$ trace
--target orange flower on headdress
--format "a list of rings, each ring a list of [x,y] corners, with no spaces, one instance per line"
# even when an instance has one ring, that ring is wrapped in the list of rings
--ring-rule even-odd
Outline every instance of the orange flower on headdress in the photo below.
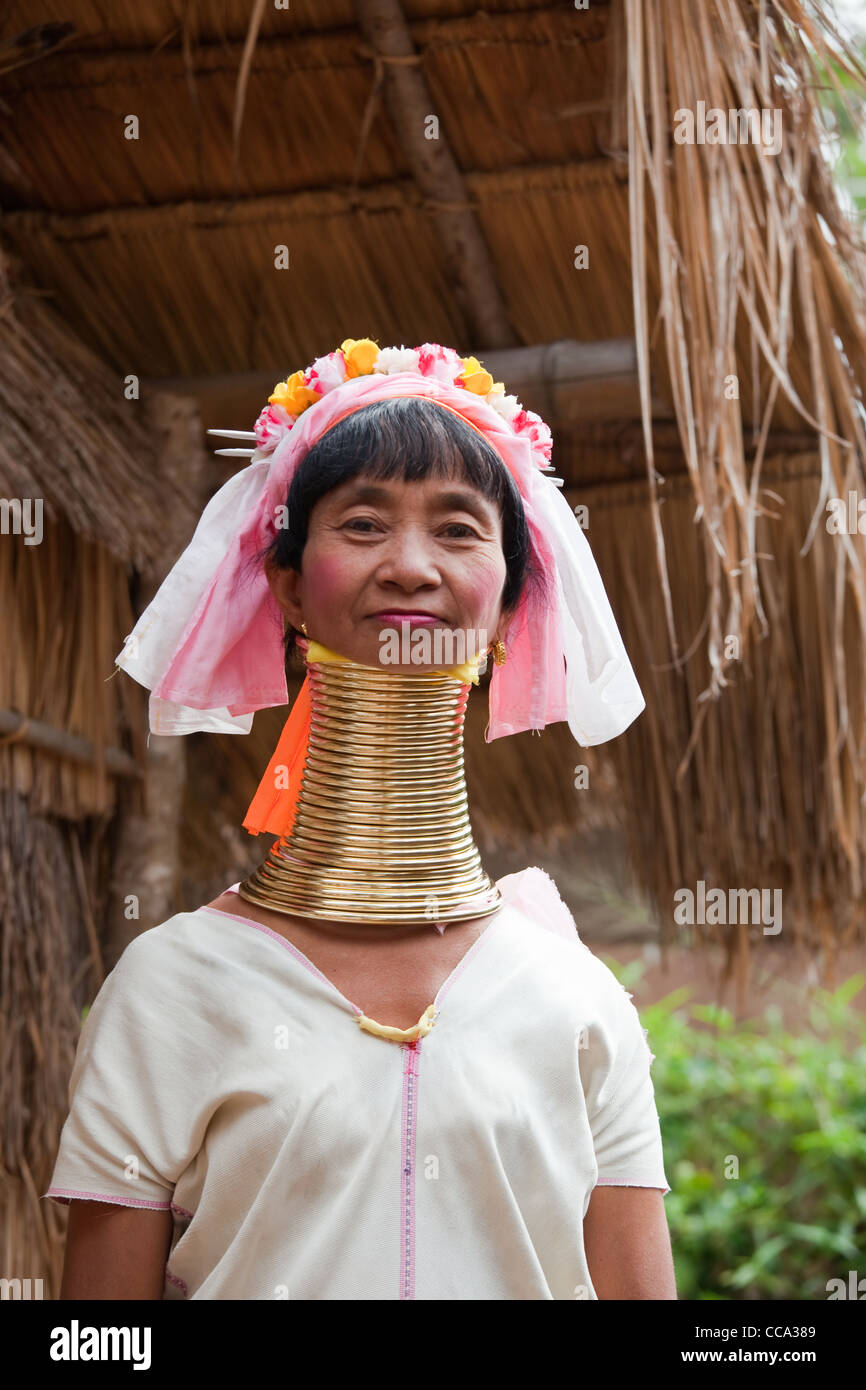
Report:
[[[482,368],[477,358],[470,357],[463,360],[462,382],[465,388],[478,395],[485,396],[495,387],[492,376],[489,372]],[[499,385],[504,391],[504,387],[500,382]]]
[[[378,344],[368,338],[359,340],[347,339],[340,345],[340,349],[344,356],[347,379],[355,378],[362,375],[372,374],[374,364],[379,355],[380,350]]]
[[[320,398],[319,393],[311,390],[306,385],[304,371],[296,371],[287,381],[276,383],[273,394],[268,398],[269,404],[280,405],[291,415],[296,416]]]

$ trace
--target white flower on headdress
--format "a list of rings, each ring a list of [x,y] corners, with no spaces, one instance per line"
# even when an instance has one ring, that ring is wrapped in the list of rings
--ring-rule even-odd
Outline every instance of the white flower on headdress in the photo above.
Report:
[[[375,373],[393,374],[401,372],[419,372],[419,366],[418,353],[416,349],[391,347],[380,350],[373,369]]]
[[[294,418],[281,406],[277,404],[269,404],[260,413],[254,425],[254,430],[259,452],[266,453],[273,451],[284,436],[294,426]]]
[[[424,343],[417,350],[418,368],[422,375],[431,376],[449,385],[453,385],[456,378],[463,373],[463,361],[454,349],[431,343]]]
[[[501,394],[494,395],[490,393],[487,398],[488,404],[510,425],[515,417],[522,409],[521,405],[517,397],[512,394],[505,395]]]

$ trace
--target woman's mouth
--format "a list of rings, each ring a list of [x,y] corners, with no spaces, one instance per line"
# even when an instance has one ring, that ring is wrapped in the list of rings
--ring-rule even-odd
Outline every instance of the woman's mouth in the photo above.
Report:
[[[383,611],[372,615],[373,620],[383,625],[398,626],[402,623],[406,622],[414,624],[431,624],[443,621],[439,616],[420,610],[415,611]]]

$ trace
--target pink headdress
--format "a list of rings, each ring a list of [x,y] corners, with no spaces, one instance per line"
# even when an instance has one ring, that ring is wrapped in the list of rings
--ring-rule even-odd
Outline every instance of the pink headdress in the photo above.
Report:
[[[527,587],[505,636],[508,661],[494,667],[490,682],[488,740],[566,720],[578,744],[591,747],[623,733],[645,706],[586,537],[550,470],[550,431],[537,415],[524,410],[473,358],[461,359],[453,350],[428,343],[417,349],[382,349],[368,340],[351,340],[278,386],[255,424],[255,449],[223,451],[251,453],[251,462],[228,481],[206,505],[191,541],[126,639],[116,664],[150,690],[150,731],[164,736],[198,731],[249,733],[255,710],[287,704],[281,612],[257,557],[274,537],[295,469],[324,433],[346,415],[378,400],[409,396],[429,399],[457,414],[491,443],[514,478],[521,496],[535,555],[549,582],[548,598]]]

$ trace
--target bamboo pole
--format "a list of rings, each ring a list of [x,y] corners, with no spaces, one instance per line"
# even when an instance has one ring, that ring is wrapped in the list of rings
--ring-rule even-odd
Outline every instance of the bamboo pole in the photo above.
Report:
[[[118,776],[136,778],[143,777],[142,770],[131,755],[119,748],[109,746],[99,753],[92,741],[74,735],[14,711],[0,709],[0,744],[5,745],[14,742],[20,742],[67,760],[89,766],[98,766],[102,761],[106,771]]]
[[[363,119],[352,187],[357,188],[366,137],[381,87],[384,91],[394,136],[400,143],[414,179],[426,200],[447,262],[454,296],[474,337],[500,349],[520,341],[510,321],[497,278],[496,271],[460,169],[455,158],[422,69],[422,55],[416,51],[405,16],[397,0],[359,0],[355,7],[358,23],[370,47],[361,51],[375,62],[374,83]],[[430,120],[437,118],[436,136],[430,137]]]

